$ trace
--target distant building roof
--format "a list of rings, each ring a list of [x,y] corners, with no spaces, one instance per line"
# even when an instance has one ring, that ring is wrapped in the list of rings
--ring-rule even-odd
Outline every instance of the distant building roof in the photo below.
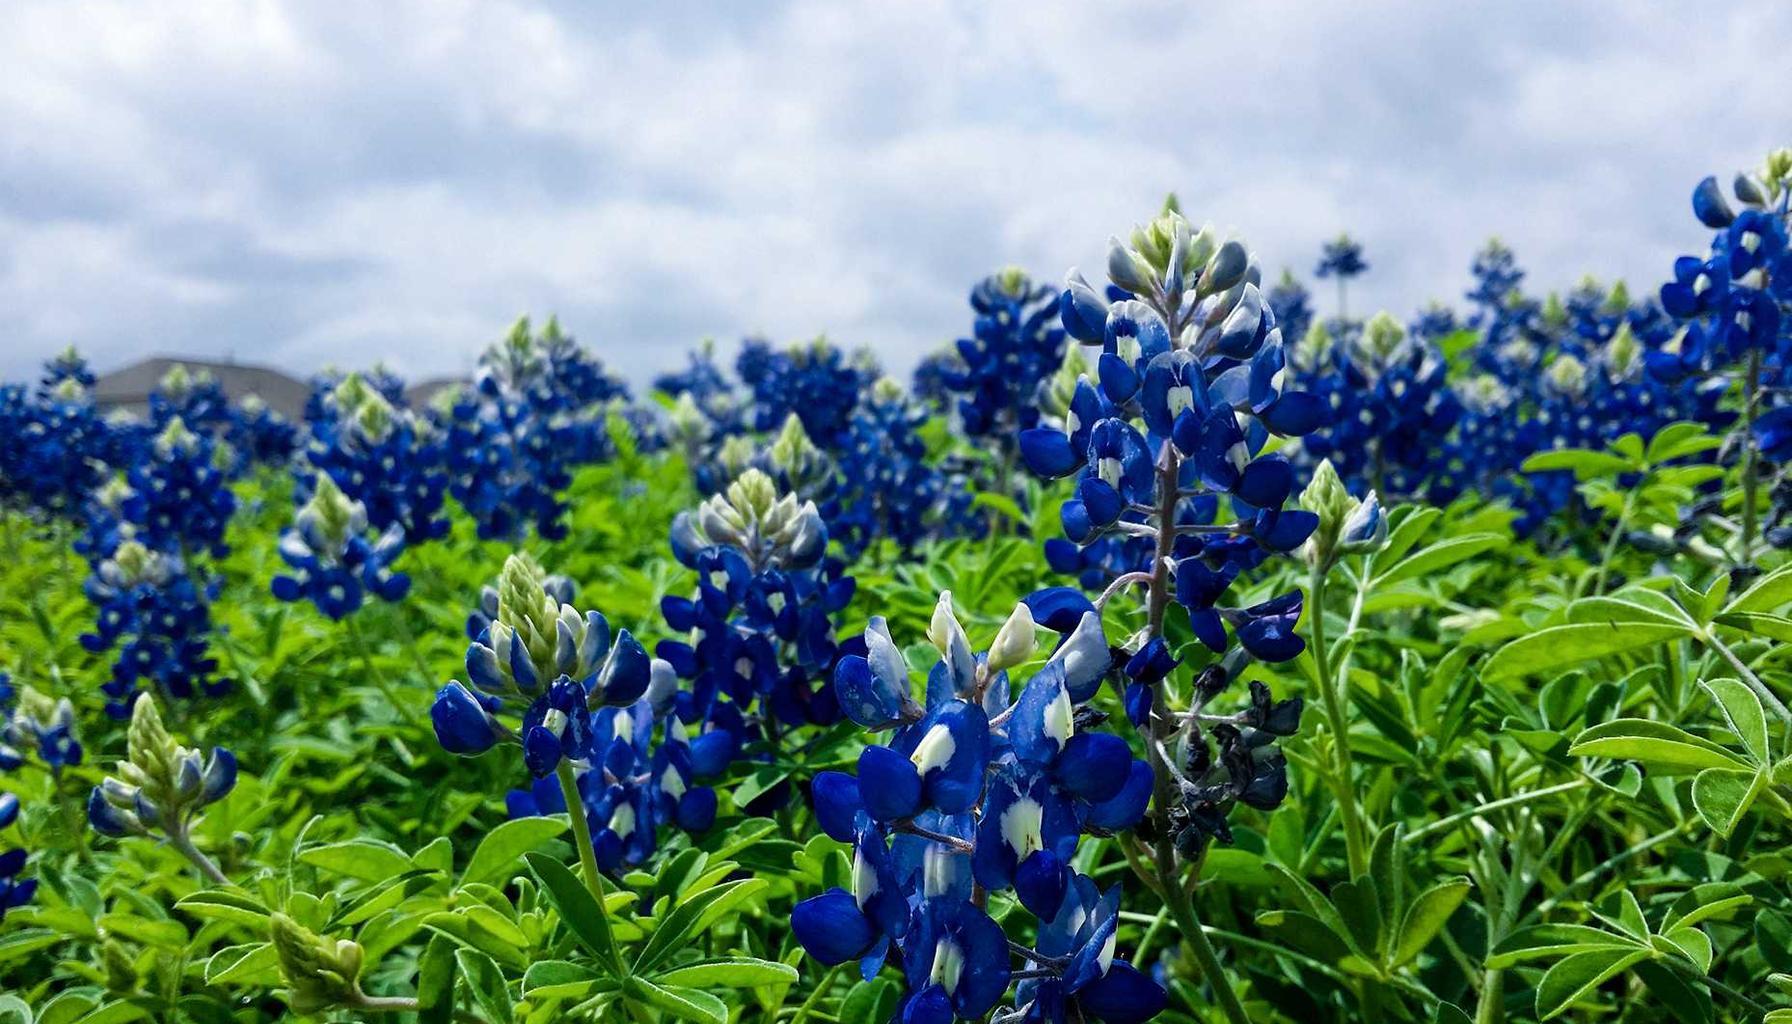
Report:
[[[310,390],[309,385],[281,371],[265,367],[229,362],[217,362],[204,359],[157,356],[145,359],[98,377],[92,391],[96,404],[103,410],[121,409],[140,415],[147,415],[149,395],[175,365],[183,365],[192,373],[206,372],[216,379],[233,405],[253,393],[282,416],[295,422],[302,418]]]

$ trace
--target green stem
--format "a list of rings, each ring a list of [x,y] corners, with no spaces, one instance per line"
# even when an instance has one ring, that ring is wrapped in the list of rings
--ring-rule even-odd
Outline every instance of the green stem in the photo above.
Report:
[[[193,844],[184,824],[168,830],[167,835],[169,845],[189,860],[208,881],[222,886],[235,887],[235,883],[219,869],[213,861]]]
[[[1353,878],[1368,874],[1368,860],[1362,820],[1353,783],[1352,761],[1348,743],[1348,728],[1344,705],[1346,698],[1339,690],[1337,677],[1332,674],[1324,626],[1325,570],[1316,564],[1310,574],[1309,601],[1313,639],[1312,648],[1324,709],[1332,736],[1332,749],[1334,765],[1334,788],[1343,818],[1349,871]]]
[[[1590,785],[1586,779],[1578,779],[1573,781],[1492,801],[1434,821],[1407,834],[1404,841],[1413,842],[1431,834],[1453,827],[1460,822],[1493,811],[1516,806],[1548,796],[1572,791]]]
[[[1740,563],[1746,566],[1752,565],[1754,542],[1757,529],[1757,497],[1756,448],[1753,430],[1758,411],[1763,355],[1759,348],[1750,351],[1745,382],[1745,399],[1742,429],[1743,433],[1743,453],[1741,469],[1743,494]]]
[[[579,790],[571,762],[563,757],[558,763],[555,770],[573,829],[586,886],[595,900],[600,914],[607,915],[605,886],[595,855],[595,850],[588,815]],[[610,944],[615,967],[619,975],[627,973],[613,940]],[[608,932],[608,924],[606,915],[603,926]]]
[[[1632,510],[1632,504],[1637,491],[1633,490],[1627,493],[1619,515],[1606,544],[1594,579],[1593,593],[1598,594],[1602,592],[1612,561]]]
[[[1223,966],[1198,917],[1189,894],[1174,877],[1164,877],[1165,889],[1170,909],[1183,935],[1184,943],[1193,954],[1202,974],[1209,982],[1215,997],[1226,1017],[1233,1024],[1249,1024],[1250,1019],[1232,988]],[[1160,852],[1159,862],[1160,873],[1164,869],[1163,858]]]
[[[1475,1020],[1475,1024],[1497,1024],[1503,1018],[1503,969],[1490,969],[1485,973],[1480,993]]]

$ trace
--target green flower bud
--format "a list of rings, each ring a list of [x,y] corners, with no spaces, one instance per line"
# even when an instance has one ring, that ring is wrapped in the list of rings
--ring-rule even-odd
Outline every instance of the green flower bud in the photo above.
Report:
[[[134,959],[123,945],[108,935],[102,941],[102,962],[105,975],[105,987],[111,993],[125,995],[135,993],[138,987],[138,974]]]
[[[315,1013],[332,1007],[358,1004],[363,998],[358,981],[364,958],[362,947],[350,940],[334,941],[314,933],[285,913],[276,912],[271,917],[270,938],[275,948],[282,976],[290,990],[289,1003],[294,1011],[303,1014]]]
[[[181,418],[177,416],[172,418],[162,432],[153,441],[158,452],[165,456],[176,453],[189,454],[195,449],[199,442],[197,436],[186,426]]]
[[[543,589],[548,577],[539,563],[525,553],[517,552],[507,558],[498,580],[499,614],[493,629],[494,649],[504,650],[499,645],[498,626],[502,626],[522,644],[540,679],[545,682],[557,677],[555,655],[560,605]],[[508,674],[509,668],[500,660],[501,670]]]

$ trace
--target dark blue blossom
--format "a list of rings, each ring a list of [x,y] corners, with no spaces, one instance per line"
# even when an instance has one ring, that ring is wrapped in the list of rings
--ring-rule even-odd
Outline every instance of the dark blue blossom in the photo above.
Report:
[[[399,601],[409,592],[409,577],[390,568],[405,546],[402,527],[395,523],[375,538],[368,538],[365,506],[344,496],[328,475],[319,475],[310,499],[297,512],[293,525],[282,534],[278,552],[293,572],[273,577],[272,594],[284,601],[310,600],[325,615],[337,621],[359,609],[367,592],[387,601]]]

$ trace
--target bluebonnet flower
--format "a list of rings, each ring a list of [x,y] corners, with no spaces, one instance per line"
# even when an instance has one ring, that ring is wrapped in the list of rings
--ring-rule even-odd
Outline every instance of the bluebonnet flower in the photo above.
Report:
[[[609,871],[641,862],[656,849],[657,825],[668,822],[693,831],[707,828],[715,814],[715,793],[697,784],[692,751],[678,725],[668,720],[677,678],[665,662],[652,659],[626,629],[613,633],[600,612],[580,613],[558,598],[570,595],[570,587],[548,576],[526,555],[510,556],[499,579],[496,613],[469,646],[466,665],[471,688],[455,680],[440,688],[430,714],[443,749],[471,757],[505,741],[519,745],[533,782],[506,798],[513,817],[566,811],[564,794],[550,778],[564,761],[572,766],[600,865]],[[666,722],[658,750],[650,745],[657,722]]]
[[[1325,400],[1331,411],[1329,424],[1302,439],[1302,455],[1314,461],[1328,459],[1354,490],[1370,489],[1405,496],[1432,496],[1446,501],[1454,495],[1439,493],[1436,484],[1447,474],[1449,450],[1440,442],[1456,424],[1462,409],[1447,381],[1448,364],[1426,339],[1405,331],[1391,316],[1382,312],[1369,320],[1354,344],[1331,343],[1316,351],[1316,363],[1301,379]]]
[[[847,555],[855,558],[879,538],[891,539],[904,551],[910,551],[941,524],[946,486],[944,478],[927,457],[926,445],[919,433],[927,414],[907,399],[899,384],[887,376],[878,382],[854,412],[846,444],[839,457],[840,489],[837,497],[838,511],[831,519]]]
[[[1014,956],[1032,963],[1004,1020],[1137,1022],[1149,1019],[1165,1006],[1165,992],[1114,954],[1119,890],[1103,895],[1070,864],[1080,837],[1129,827],[1143,816],[1151,793],[1152,771],[1117,737],[1093,729],[1102,716],[1086,706],[1109,672],[1110,653],[1092,608],[1079,615],[1056,652],[1015,697],[1008,673],[1033,658],[1037,613],[1061,626],[1062,601],[1018,605],[985,654],[973,654],[948,594],[942,593],[928,635],[940,656],[925,685],[925,704],[917,700],[905,659],[879,617],[865,631],[865,655],[843,658],[834,678],[840,704],[854,721],[870,730],[895,730],[888,744],[865,748],[856,775],[824,771],[811,785],[818,819],[828,836],[853,846],[852,886],[804,899],[792,912],[792,931],[811,956],[830,965],[856,960],[868,979],[894,954],[908,982],[898,1020],[918,1023],[981,1019],[1001,1004],[1015,975]],[[987,893],[1011,891],[1038,923],[1037,950],[1019,945],[983,908]]]
[[[76,734],[74,708],[67,698],[54,700],[28,687],[21,689],[14,707],[10,686],[0,686],[7,691],[0,695],[0,770],[12,770],[24,762],[28,752],[33,753],[54,778],[59,778],[65,769],[82,763],[85,751]]]
[[[1674,264],[1674,280],[1660,287],[1660,300],[1667,313],[1687,324],[1673,345],[1649,353],[1649,370],[1664,379],[1677,379],[1691,373],[1717,373],[1740,362],[1751,353],[1784,362],[1792,329],[1785,307],[1792,302],[1792,252],[1788,245],[1788,205],[1792,200],[1792,149],[1773,152],[1759,176],[1739,175],[1733,191],[1741,210],[1736,213],[1713,177],[1704,179],[1693,193],[1694,214],[1716,233],[1707,257],[1683,256]]]
[[[329,476],[319,474],[310,499],[299,509],[292,526],[283,532],[278,552],[294,573],[273,577],[272,594],[284,601],[310,600],[324,614],[335,621],[357,610],[368,592],[388,601],[399,601],[409,592],[409,577],[390,568],[405,547],[402,527],[394,523],[375,538],[368,539],[365,506],[344,496]]]
[[[532,333],[527,318],[518,321],[505,340],[484,352],[474,384],[451,401],[445,449],[452,478],[451,491],[475,521],[480,538],[519,540],[531,524],[544,539],[564,537],[563,505],[557,494],[571,482],[573,443],[569,430],[572,398],[557,391],[545,344]]]
[[[204,552],[220,558],[228,552],[225,533],[238,504],[227,483],[231,454],[207,435],[191,432],[182,419],[172,417],[135,462],[129,466],[126,476],[129,486],[119,513],[122,519],[134,525],[134,537],[153,548],[186,556]]]
[[[752,392],[756,430],[768,431],[781,426],[792,413],[799,417],[808,435],[825,450],[835,451],[844,443],[852,414],[863,392],[878,375],[874,359],[864,349],[850,357],[822,337],[811,342],[780,351],[763,352],[744,346],[736,370]]]
[[[36,893],[36,879],[19,879],[29,857],[26,849],[0,847],[0,924],[8,911],[28,903]],[[21,729],[12,706],[14,697],[9,675],[0,670],[0,772],[16,770],[23,762],[24,756],[19,748],[26,741],[19,733],[34,729],[36,722]],[[0,833],[9,828],[19,819],[20,802],[16,794],[0,789]],[[75,744],[73,762],[78,763],[81,749]],[[60,713],[53,713],[51,718],[60,718]],[[22,716],[26,713],[21,708],[17,715]]]
[[[112,429],[99,414],[87,390],[92,375],[72,349],[46,364],[44,376],[35,390],[12,384],[0,385],[0,505],[14,506],[45,516],[76,516],[90,491],[103,479],[105,463],[113,453]]]
[[[1370,268],[1363,256],[1363,246],[1345,232],[1322,246],[1321,258],[1314,271],[1316,277],[1323,279],[1332,278],[1336,280],[1338,293],[1338,307],[1336,321],[1348,321],[1346,295],[1348,282],[1366,272]]]
[[[465,668],[477,694],[454,680],[439,690],[431,715],[444,748],[459,754],[479,754],[503,739],[513,739],[522,746],[525,763],[536,778],[550,774],[563,757],[578,759],[589,750],[590,712],[601,706],[628,706],[646,695],[651,675],[651,658],[626,629],[612,635],[606,619],[596,611],[581,614],[569,605],[557,604],[544,587],[545,573],[528,557],[514,554],[507,560],[499,582],[499,616],[469,645]],[[496,717],[500,712],[522,716],[521,730],[512,729]]]
[[[1295,472],[1284,456],[1262,453],[1270,435],[1305,436],[1322,422],[1326,411],[1315,395],[1283,388],[1285,361],[1280,332],[1257,286],[1256,270],[1239,242],[1219,243],[1207,229],[1197,233],[1173,209],[1134,233],[1131,246],[1112,241],[1109,274],[1120,295],[1147,295],[1150,300],[1101,296],[1074,272],[1060,303],[1068,333],[1087,345],[1100,345],[1098,384],[1081,379],[1058,427],[1040,427],[1022,433],[1021,451],[1031,470],[1050,478],[1078,474],[1076,493],[1060,512],[1067,539],[1081,547],[1110,535],[1150,537],[1154,561],[1120,579],[1137,583],[1173,559],[1178,593],[1196,622],[1198,637],[1218,651],[1226,647],[1224,621],[1242,638],[1257,635],[1259,620],[1279,622],[1291,609],[1298,616],[1298,594],[1258,609],[1219,610],[1218,602],[1237,574],[1255,567],[1267,553],[1293,551],[1315,525],[1311,514],[1283,507],[1294,490]],[[1263,654],[1281,659],[1299,652],[1280,643],[1262,645]],[[1235,521],[1215,524],[1221,495],[1229,498]]]
[[[403,528],[407,544],[415,545],[445,535],[449,524],[441,509],[448,483],[443,440],[436,428],[394,403],[359,374],[350,374],[318,401],[318,415],[310,419],[311,435],[304,460],[312,470],[328,474],[347,497],[364,504],[369,524],[380,532],[396,524]]]
[[[850,601],[856,585],[839,560],[825,556],[829,533],[814,502],[802,500],[755,466],[693,511],[678,514],[670,538],[675,558],[697,573],[697,591],[690,597],[666,596],[660,607],[670,629],[690,634],[688,641],[663,640],[656,650],[690,686],[676,696],[678,727],[689,734],[698,777],[707,778],[721,771],[759,740],[774,748],[785,731],[805,725],[829,725],[842,715],[828,681],[840,655],[852,647],[835,642],[833,618]],[[776,806],[788,797],[788,787],[780,785],[752,804],[756,807]]]
[[[233,408],[230,422],[225,434],[227,443],[248,464],[284,464],[298,451],[300,443],[300,428],[272,409],[257,395],[249,394]]]
[[[948,381],[963,371],[956,349],[946,348],[926,355],[917,364],[911,379],[911,392],[915,399],[930,410],[936,412],[946,412],[952,394]]]
[[[209,612],[201,587],[181,555],[159,552],[130,537],[129,523],[112,549],[94,558],[93,569],[83,588],[99,612],[95,630],[80,637],[83,648],[96,654],[117,647],[111,678],[100,687],[108,698],[107,713],[116,718],[125,718],[144,683],[171,697],[187,699],[199,692],[211,697],[227,691],[228,683],[212,678],[218,663],[208,655],[206,638],[211,628]]]
[[[967,438],[985,439],[1000,452],[1013,452],[1015,432],[1035,426],[1039,418],[1039,393],[1043,383],[1057,371],[1064,356],[1065,334],[1057,322],[1056,293],[1049,285],[1037,284],[1019,268],[1008,268],[981,281],[971,292],[970,303],[976,315],[972,337],[957,341],[958,363],[945,373],[944,386],[960,396],[957,406],[959,424]]]
[[[116,838],[162,834],[173,848],[191,860],[210,883],[229,884],[228,878],[190,840],[193,821],[204,808],[226,797],[235,788],[239,768],[234,754],[222,747],[215,747],[203,758],[198,750],[180,745],[166,732],[154,699],[147,694],[139,696],[131,709],[127,757],[117,762],[113,773],[92,789],[87,806],[89,824],[100,834]]]
[[[1266,292],[1265,298],[1274,314],[1285,344],[1291,347],[1306,336],[1315,319],[1310,292],[1288,269],[1284,269],[1283,274],[1276,284]]]
[[[161,430],[177,419],[187,428],[210,436],[228,427],[233,415],[229,400],[216,378],[207,371],[191,372],[183,365],[177,363],[169,369],[149,395],[149,421],[153,428]]]

